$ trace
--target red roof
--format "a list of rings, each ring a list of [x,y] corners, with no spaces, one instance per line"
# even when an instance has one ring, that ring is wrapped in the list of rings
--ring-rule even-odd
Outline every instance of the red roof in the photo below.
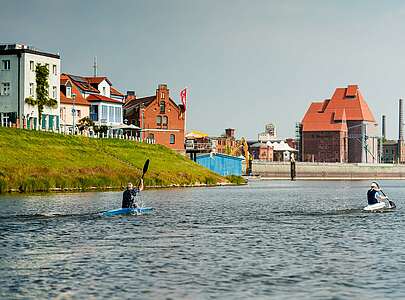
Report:
[[[99,76],[97,77],[83,77],[91,84],[98,84],[102,82],[104,80],[105,80],[109,83],[110,87],[112,84],[106,76]]]
[[[121,101],[107,97],[102,95],[96,94],[90,94],[86,99],[87,101],[94,102],[100,101],[103,102],[108,102],[113,103],[124,104]]]
[[[68,80],[69,82],[69,77],[64,74],[61,74],[60,77],[60,83],[61,85],[65,85],[67,82]]]
[[[350,85],[346,88],[337,88],[335,92],[330,100],[325,100],[322,102],[312,102],[302,121],[303,131],[347,131],[346,121],[363,121],[376,122],[357,85]]]
[[[111,95],[120,96],[124,97],[125,95],[118,91],[118,90],[111,86],[110,89],[110,93]]]
[[[71,83],[71,94],[75,94],[75,104],[78,105],[83,105],[90,106],[90,104],[82,95],[74,81],[71,80],[68,75],[64,74],[60,74],[60,85],[66,85],[68,81],[69,82]],[[61,87],[60,92],[60,102],[63,104],[73,104],[73,98],[67,98],[64,91],[66,89]]]

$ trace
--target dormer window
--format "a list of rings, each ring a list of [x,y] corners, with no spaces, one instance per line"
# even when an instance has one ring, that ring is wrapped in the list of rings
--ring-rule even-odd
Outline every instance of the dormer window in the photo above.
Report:
[[[66,96],[67,98],[71,98],[71,87],[70,86],[66,86]]]
[[[162,101],[160,103],[160,113],[165,113],[165,103],[166,102]]]
[[[103,87],[102,93],[105,97],[106,95],[106,87]]]

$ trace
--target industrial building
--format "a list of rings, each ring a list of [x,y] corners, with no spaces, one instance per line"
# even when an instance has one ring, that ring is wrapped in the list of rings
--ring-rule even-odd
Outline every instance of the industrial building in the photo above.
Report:
[[[378,148],[379,139],[378,134],[378,126],[372,113],[357,85],[350,85],[345,88],[337,88],[332,97],[321,102],[312,102],[301,122],[299,144],[301,161],[326,162],[372,163],[379,163]]]

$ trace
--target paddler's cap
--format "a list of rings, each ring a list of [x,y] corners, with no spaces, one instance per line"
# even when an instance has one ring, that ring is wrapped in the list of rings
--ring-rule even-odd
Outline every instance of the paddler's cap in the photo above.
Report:
[[[374,182],[372,182],[371,185],[372,188],[377,188],[378,187],[376,183]]]

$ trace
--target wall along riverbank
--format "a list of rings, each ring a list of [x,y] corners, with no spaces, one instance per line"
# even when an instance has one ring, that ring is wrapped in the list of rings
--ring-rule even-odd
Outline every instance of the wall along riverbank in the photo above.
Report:
[[[376,179],[397,179],[395,180],[405,179],[405,165],[391,164],[369,164],[361,163],[357,164],[339,163],[318,163],[296,162],[296,180],[323,180],[321,179],[329,180],[353,180]],[[252,171],[253,175],[259,176],[264,179],[290,179],[290,162],[274,162],[254,161],[252,164]]]

